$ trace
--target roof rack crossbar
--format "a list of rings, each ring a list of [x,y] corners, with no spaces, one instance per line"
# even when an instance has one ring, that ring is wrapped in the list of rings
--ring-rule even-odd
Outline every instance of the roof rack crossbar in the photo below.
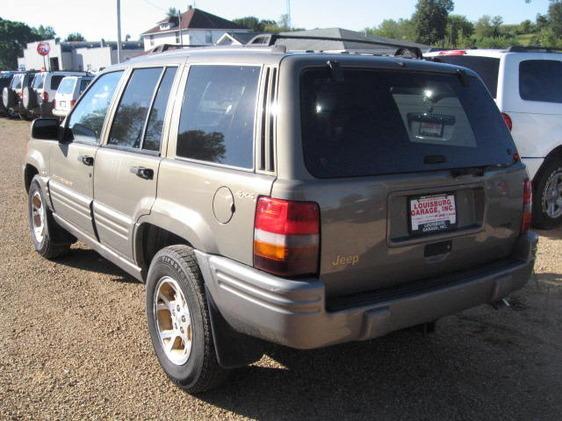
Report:
[[[280,39],[293,39],[329,41],[350,42],[374,45],[396,48],[398,54],[394,55],[401,55],[404,50],[412,53],[417,58],[422,58],[423,56],[420,47],[411,46],[398,43],[392,43],[384,41],[365,40],[361,39],[331,37],[313,36],[303,35],[305,36],[293,35],[275,34],[271,34],[268,45],[271,46],[275,45],[276,41]]]
[[[557,53],[562,53],[561,49],[545,47],[537,46],[509,46],[506,51],[509,52],[531,52],[535,51],[536,52]]]

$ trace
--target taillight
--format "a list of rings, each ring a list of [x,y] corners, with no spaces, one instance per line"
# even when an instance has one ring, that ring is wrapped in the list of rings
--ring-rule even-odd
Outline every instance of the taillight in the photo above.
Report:
[[[523,197],[523,212],[521,224],[521,233],[527,233],[531,227],[532,221],[532,184],[530,180],[526,179],[524,182]]]
[[[74,107],[75,103],[76,105],[76,100],[74,99],[73,98],[70,102],[70,106],[71,108]]]
[[[502,113],[502,116],[506,125],[510,131],[512,131],[513,125],[513,123],[511,117],[506,113]]]
[[[317,273],[319,262],[320,214],[318,205],[313,202],[292,201],[265,197],[259,197],[256,208],[254,236],[254,267],[267,272],[281,276],[294,276],[313,275]]]
[[[49,102],[49,95],[47,91],[43,91],[42,96],[43,102],[45,102],[45,103]]]
[[[468,53],[464,50],[445,50],[439,52],[438,55],[443,56],[458,56],[465,55]]]

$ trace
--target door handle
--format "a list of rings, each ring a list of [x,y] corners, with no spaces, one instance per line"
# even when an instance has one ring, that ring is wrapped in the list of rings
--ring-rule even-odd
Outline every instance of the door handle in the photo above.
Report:
[[[78,160],[82,162],[82,164],[86,165],[87,166],[93,166],[94,162],[94,158],[92,156],[80,155],[79,157],[78,155]]]
[[[136,175],[141,178],[149,180],[153,179],[154,175],[154,170],[149,168],[143,167],[130,167],[130,172]]]

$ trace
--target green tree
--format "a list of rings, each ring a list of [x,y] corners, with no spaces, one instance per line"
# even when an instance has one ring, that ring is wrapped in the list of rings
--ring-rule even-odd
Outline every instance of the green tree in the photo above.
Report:
[[[413,21],[409,19],[401,19],[397,20],[389,19],[384,19],[377,27],[371,28],[366,28],[365,31],[368,34],[381,36],[383,37],[401,40],[410,40],[415,39],[415,27]]]
[[[562,35],[562,1],[551,1],[548,12],[548,23],[551,30],[555,37],[560,38]]]
[[[454,2],[451,0],[418,0],[415,13],[412,18],[415,26],[416,40],[419,42],[431,45],[434,44],[442,43],[445,38],[448,15],[454,9]]]
[[[453,48],[466,45],[468,39],[473,35],[474,31],[474,24],[468,20],[465,16],[457,15],[450,15],[448,18],[446,30],[446,47]]]
[[[7,20],[0,18],[0,69],[17,69],[17,57],[21,55],[27,43],[38,40],[38,37],[34,30],[24,23]]]
[[[475,23],[474,30],[474,34],[477,39],[486,38],[490,38],[499,37],[501,32],[500,29],[503,23],[503,19],[499,16],[491,17],[488,15],[484,15]]]
[[[76,32],[75,33],[71,33],[66,37],[65,41],[69,42],[76,41],[85,41],[85,38],[80,33]]]
[[[40,25],[39,27],[31,29],[33,30],[39,40],[44,40],[55,39],[56,37],[56,33],[53,27],[51,26],[46,26]]]
[[[170,7],[167,12],[166,15],[166,16],[168,19],[173,18],[177,18],[177,17],[179,14],[180,13],[178,9],[174,7]]]

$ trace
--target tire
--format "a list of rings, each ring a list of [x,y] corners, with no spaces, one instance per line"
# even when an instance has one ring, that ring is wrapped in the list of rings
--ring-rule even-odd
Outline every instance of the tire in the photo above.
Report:
[[[2,102],[4,106],[4,107],[7,111],[15,106],[15,98],[14,93],[9,87],[5,87],[2,91]]]
[[[554,158],[555,159],[548,159],[544,164],[533,182],[533,226],[540,229],[549,229],[554,228],[562,224],[562,160]]]
[[[76,239],[56,223],[49,208],[43,191],[38,180],[38,176],[34,176],[30,186],[28,198],[28,204],[29,226],[32,239],[35,249],[40,255],[48,259],[53,259],[65,255],[68,251],[71,245]]]
[[[156,355],[162,368],[172,381],[190,393],[201,393],[219,386],[228,377],[228,371],[219,366],[215,351],[203,279],[192,248],[184,245],[173,245],[160,250],[152,260],[147,278],[146,291],[146,309],[149,331]]]
[[[37,105],[37,95],[36,91],[32,88],[28,86],[25,86],[23,92],[22,103],[24,108],[29,111],[33,110]]]

